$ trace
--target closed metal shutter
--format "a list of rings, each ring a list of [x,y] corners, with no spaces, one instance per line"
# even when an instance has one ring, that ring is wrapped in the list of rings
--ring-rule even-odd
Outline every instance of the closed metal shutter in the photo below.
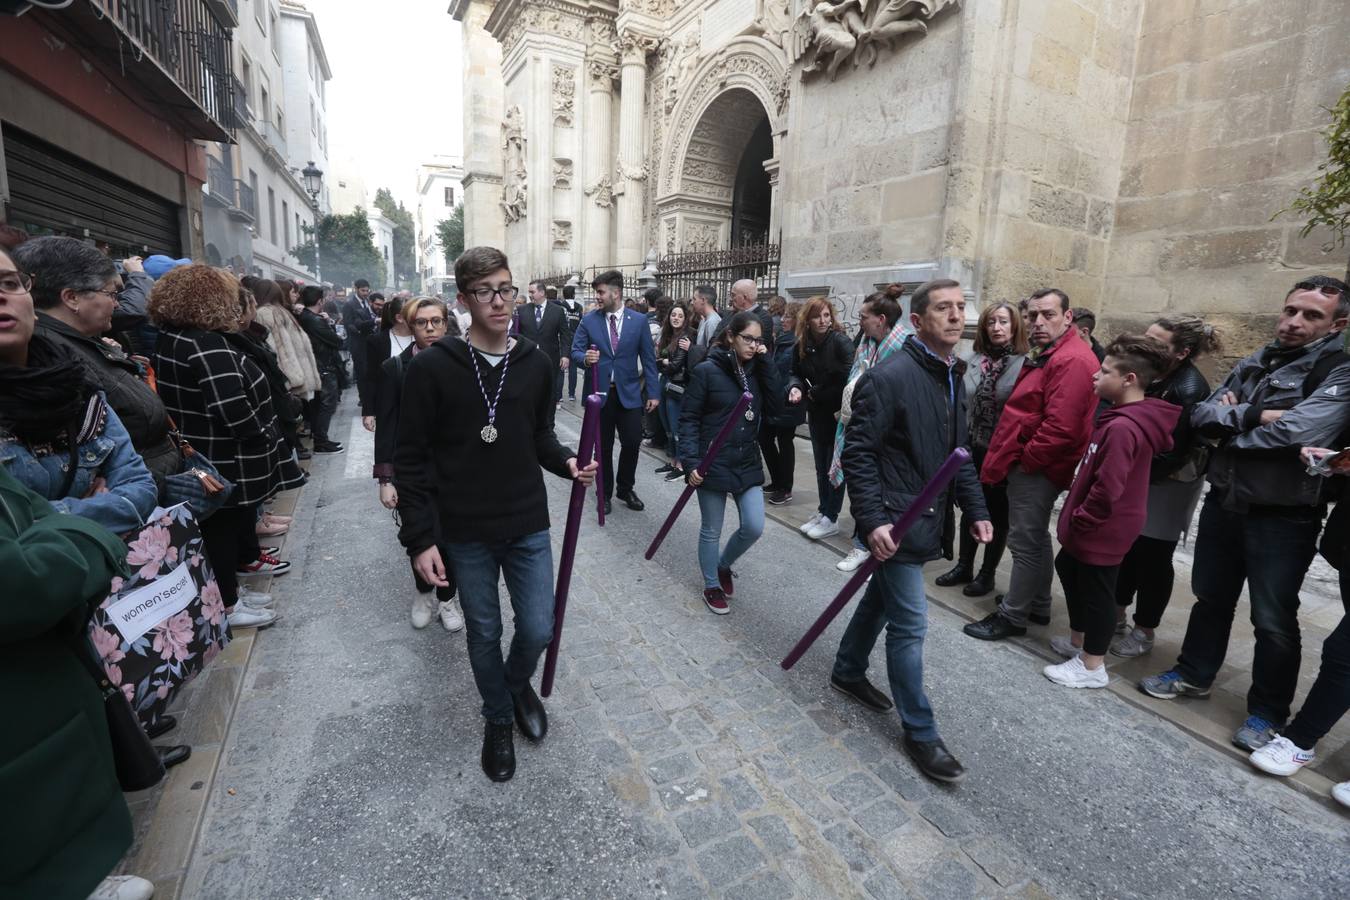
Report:
[[[177,258],[181,256],[180,206],[168,201],[29,134],[4,124],[2,134],[9,187],[8,222],[34,235],[58,234],[109,242],[113,256],[163,254]]]

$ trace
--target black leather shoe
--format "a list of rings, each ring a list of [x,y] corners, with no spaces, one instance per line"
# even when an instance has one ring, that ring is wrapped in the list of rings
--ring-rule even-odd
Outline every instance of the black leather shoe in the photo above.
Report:
[[[982,569],[962,590],[963,595],[971,597],[979,597],[987,595],[994,590],[995,571]]]
[[[856,681],[843,681],[832,675],[829,683],[834,690],[854,700],[863,706],[873,711],[880,712],[885,712],[893,708],[893,704],[890,698],[870,683],[866,678]]]
[[[970,623],[963,627],[963,633],[981,640],[990,641],[1003,640],[1013,636],[1021,636],[1027,634],[1027,629],[1021,626],[1017,626],[1003,616],[1001,612],[996,611],[978,622]]]
[[[935,585],[946,587],[964,584],[971,582],[974,576],[973,568],[969,563],[959,562],[953,568],[935,579]]]
[[[548,729],[548,721],[546,711],[532,686],[527,683],[521,693],[512,696],[516,725],[527,739],[534,743],[538,743],[546,736]]]
[[[176,727],[178,723],[175,715],[166,714],[160,716],[154,724],[144,729],[148,737],[152,739],[159,737]]]
[[[645,509],[645,505],[635,492],[631,490],[621,494],[616,494],[617,498],[634,511],[641,511]]]
[[[167,769],[187,761],[191,755],[191,747],[186,745],[178,745],[176,746],[162,746],[156,747],[163,766]]]
[[[604,511],[607,516],[612,513],[612,504],[611,500],[607,499],[604,502]]]
[[[1031,623],[1042,626],[1049,626],[1051,619],[1050,615],[1042,615],[1029,612],[1028,619]],[[1004,594],[997,594],[994,599],[994,605],[996,610],[1002,606],[1004,598]]]
[[[515,773],[515,757],[513,739],[513,727],[512,723],[496,724],[486,720],[481,759],[482,769],[489,779],[495,782],[509,781]]]
[[[665,474],[671,472],[674,467],[671,464],[667,463],[655,469],[655,474]]]
[[[913,740],[907,734],[903,740],[904,749],[918,768],[929,777],[940,781],[952,783],[961,781],[966,775],[965,769],[950,753],[941,740],[928,742]]]

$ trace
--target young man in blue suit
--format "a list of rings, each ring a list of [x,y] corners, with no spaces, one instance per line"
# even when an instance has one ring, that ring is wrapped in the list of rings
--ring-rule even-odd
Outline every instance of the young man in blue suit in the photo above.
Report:
[[[601,414],[601,448],[604,458],[603,471],[606,513],[611,510],[611,498],[616,494],[631,510],[640,511],[645,506],[634,490],[636,470],[642,436],[642,414],[657,407],[657,369],[654,345],[646,317],[625,308],[623,301],[623,275],[614,269],[597,275],[592,284],[600,308],[585,315],[576,329],[571,352],[573,364],[587,368],[587,388],[592,384],[590,369],[598,367],[600,391],[606,398]],[[621,445],[617,473],[613,464],[613,443],[617,429]]]

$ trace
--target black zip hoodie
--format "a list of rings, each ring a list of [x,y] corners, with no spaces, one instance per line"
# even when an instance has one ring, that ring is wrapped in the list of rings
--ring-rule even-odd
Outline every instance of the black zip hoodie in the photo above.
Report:
[[[570,481],[567,460],[577,454],[558,443],[553,428],[553,366],[533,341],[516,335],[507,359],[493,366],[479,353],[478,366],[489,399],[495,396],[504,366],[510,363],[495,418],[497,440],[484,444],[479,434],[488,421],[487,405],[476,378],[468,344],[460,338],[446,337],[411,359],[404,382],[394,458],[394,483],[399,494],[400,540],[411,556],[440,543],[505,541],[550,528],[547,498],[540,467]]]

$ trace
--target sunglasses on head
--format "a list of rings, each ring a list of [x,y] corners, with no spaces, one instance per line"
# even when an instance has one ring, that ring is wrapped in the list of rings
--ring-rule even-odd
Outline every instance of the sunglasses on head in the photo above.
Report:
[[[1316,290],[1326,296],[1333,297],[1341,296],[1343,290],[1333,285],[1317,284],[1307,281],[1302,281],[1295,284],[1294,289],[1300,291]]]

